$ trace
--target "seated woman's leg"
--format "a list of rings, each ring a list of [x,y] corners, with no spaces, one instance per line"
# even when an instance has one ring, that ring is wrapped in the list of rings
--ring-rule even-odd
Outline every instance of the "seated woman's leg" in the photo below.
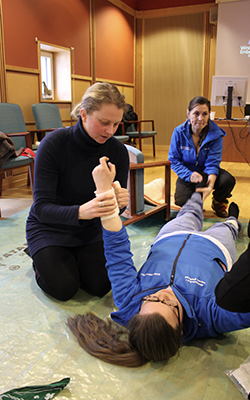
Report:
[[[75,254],[79,270],[80,276],[80,284],[81,288],[91,295],[101,297],[103,296],[111,290],[111,284],[105,267],[106,261],[104,254],[103,242],[97,242],[89,245],[80,247],[76,250]]]
[[[59,300],[64,301],[68,300],[74,296],[78,290],[79,286],[80,278],[79,272],[75,257],[72,253],[72,249],[58,246],[49,246],[38,251],[33,257],[33,264],[36,275],[36,279],[37,283],[44,292],[53,297]]]
[[[223,169],[219,169],[219,174],[216,180],[214,188],[212,203],[212,208],[215,212],[217,216],[224,218],[226,218],[227,214],[228,198],[231,197],[231,193],[235,185],[236,181],[234,177],[228,172]]]
[[[218,177],[217,178],[215,183],[213,195],[216,200],[219,201],[223,201],[232,196],[231,193],[235,185],[236,181],[234,177],[227,171],[223,169],[220,168]]]
[[[203,202],[200,193],[193,193],[191,197],[185,204],[178,213],[176,218],[166,223],[162,228],[156,237],[155,242],[160,239],[165,235],[180,231],[184,231],[188,232],[195,231],[201,231],[203,223],[204,216],[203,215]]]
[[[195,191],[195,184],[188,182],[185,181],[179,178],[177,178],[176,185],[176,189],[174,197],[175,199],[175,204],[182,207],[187,201]]]

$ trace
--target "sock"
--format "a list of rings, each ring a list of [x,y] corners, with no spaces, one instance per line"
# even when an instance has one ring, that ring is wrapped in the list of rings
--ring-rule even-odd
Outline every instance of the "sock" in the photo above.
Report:
[[[236,218],[237,219],[238,219],[239,213],[239,208],[237,204],[233,202],[232,202],[229,207],[228,211],[228,215],[229,217],[232,216]]]

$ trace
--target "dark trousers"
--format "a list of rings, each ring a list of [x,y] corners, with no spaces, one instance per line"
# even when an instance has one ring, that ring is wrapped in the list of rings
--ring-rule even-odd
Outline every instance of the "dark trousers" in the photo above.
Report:
[[[36,281],[43,291],[56,299],[66,301],[73,297],[80,287],[90,295],[102,297],[111,290],[111,286],[105,266],[106,260],[104,255],[103,242],[98,242],[86,246],[70,248],[71,247],[50,246],[39,250],[33,257],[33,266],[36,273]]]
[[[217,178],[214,186],[213,197],[218,201],[224,201],[231,196],[231,192],[234,187],[236,182],[234,177],[228,172],[220,168],[219,170],[219,174]],[[179,178],[177,179],[176,183],[175,200],[175,204],[182,207],[195,191],[198,186],[206,186],[207,177],[208,177],[206,173],[201,173],[203,176],[203,182],[198,184],[187,182]]]
[[[216,301],[219,306],[230,311],[235,312],[250,312],[250,293],[249,289],[250,285],[250,243],[247,249],[241,255],[237,261],[234,264],[230,272],[226,273],[219,283],[217,285],[215,289]]]

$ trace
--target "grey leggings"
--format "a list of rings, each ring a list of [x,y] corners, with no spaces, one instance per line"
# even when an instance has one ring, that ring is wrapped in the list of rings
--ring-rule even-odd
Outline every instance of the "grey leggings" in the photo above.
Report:
[[[198,232],[200,233],[202,230],[204,215],[203,217],[203,203],[200,194],[195,192],[178,213],[176,218],[166,223],[162,228],[156,237],[155,241],[159,240],[165,234],[179,231]],[[229,253],[231,257],[233,264],[237,257],[236,245],[235,242],[238,236],[238,228],[228,221],[232,220],[237,221],[234,217],[228,217],[225,222],[220,222],[216,223],[211,227],[205,231],[201,233],[204,237],[208,235],[218,240],[225,246]]]

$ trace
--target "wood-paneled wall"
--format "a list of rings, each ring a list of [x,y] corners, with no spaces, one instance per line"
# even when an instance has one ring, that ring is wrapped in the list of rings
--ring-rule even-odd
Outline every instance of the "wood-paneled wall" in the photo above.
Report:
[[[157,132],[156,144],[168,145],[173,127],[184,119],[188,100],[193,95],[205,93],[210,90],[210,78],[214,62],[215,44],[210,46],[214,38],[210,29],[206,29],[209,10],[215,3],[138,12],[119,0],[74,0],[68,2],[61,1],[61,8],[55,0],[37,0],[31,3],[24,0],[0,0],[2,8],[0,36],[4,58],[3,67],[6,73],[0,75],[6,79],[6,90],[1,86],[6,97],[2,101],[20,104],[28,128],[35,127],[30,105],[40,101],[39,66],[37,55],[37,44],[35,39],[60,46],[72,48],[72,102],[58,102],[64,126],[71,124],[70,111],[79,102],[86,89],[96,80],[112,82],[126,95],[127,102],[134,105],[139,118],[154,118]],[[204,76],[210,77],[204,89]]]
[[[204,31],[204,19],[203,14],[192,14],[152,19],[146,19],[144,27],[144,58],[143,69],[144,73],[143,86],[143,118],[153,118],[156,124],[156,128],[159,133],[157,137],[157,144],[165,145],[169,144],[171,135],[174,128],[185,120],[187,107],[191,99],[197,95],[202,95],[203,75]]]
[[[36,0],[36,2],[28,2],[24,0],[0,0],[1,10],[1,23],[0,38],[2,42],[1,49],[5,57],[1,74],[6,80],[6,89],[2,88],[4,95],[1,101],[20,104],[28,130],[35,128],[31,105],[40,101],[40,76],[37,41],[49,43],[53,45],[70,48],[72,52],[71,56],[72,62],[72,101],[57,102],[59,107],[64,126],[71,124],[70,113],[73,107],[81,101],[82,96],[88,87],[96,81],[108,81],[117,85],[126,95],[129,102],[133,104],[134,100],[134,45],[135,41],[134,28],[135,23],[134,12],[127,6],[121,8],[107,0],[72,0],[68,2],[59,1],[62,6],[58,7],[58,1],[52,0]]]
[[[144,119],[154,119],[157,132],[156,143],[162,145],[169,145],[174,127],[182,123],[186,117],[186,111],[190,100],[197,95],[209,96],[211,80],[211,75],[214,71],[215,55],[214,57],[215,48],[212,44],[214,30],[214,26],[209,23],[209,11],[213,4],[205,4],[197,6],[180,7],[138,12],[136,17],[141,19],[138,38],[139,37],[137,53],[142,54],[141,63],[138,68],[140,72],[136,75],[141,76],[141,80],[136,80],[136,91],[138,86],[142,94],[141,101],[136,99],[136,103],[141,104],[140,117]]]

